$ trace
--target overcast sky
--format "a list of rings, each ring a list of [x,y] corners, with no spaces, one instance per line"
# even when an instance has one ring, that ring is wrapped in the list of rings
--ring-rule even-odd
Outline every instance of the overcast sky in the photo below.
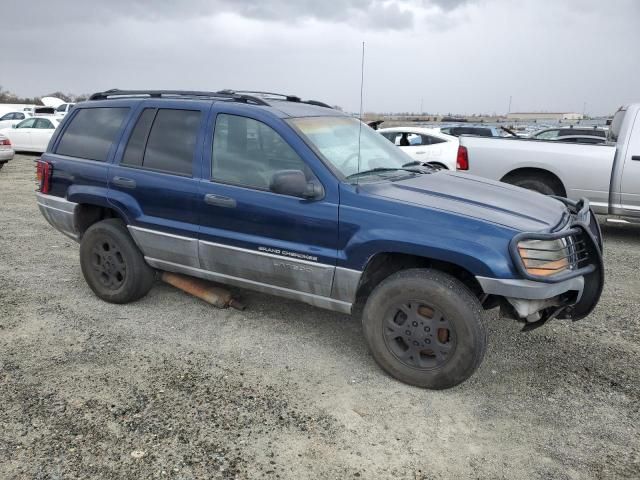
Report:
[[[366,111],[419,111],[422,100],[425,111],[436,113],[506,113],[511,94],[513,111],[583,111],[592,114],[612,113],[621,104],[640,100],[640,0],[628,0],[229,0],[159,1],[129,0],[91,1],[81,0],[2,1],[2,54],[0,58],[0,86],[27,97],[57,90],[79,94],[112,88],[247,89],[278,91],[320,100],[357,112],[359,106],[361,42],[366,42],[364,107]]]

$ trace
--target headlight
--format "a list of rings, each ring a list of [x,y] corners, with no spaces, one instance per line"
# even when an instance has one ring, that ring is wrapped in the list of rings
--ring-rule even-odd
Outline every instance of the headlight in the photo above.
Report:
[[[566,239],[559,239],[557,240],[523,240],[518,243],[518,251],[525,268],[529,274],[539,276],[551,276],[562,272],[570,268],[569,259],[569,249]]]

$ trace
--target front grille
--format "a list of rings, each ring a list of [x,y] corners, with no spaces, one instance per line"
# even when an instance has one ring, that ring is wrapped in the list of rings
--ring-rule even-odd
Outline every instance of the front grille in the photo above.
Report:
[[[589,240],[585,232],[581,230],[580,233],[568,236],[565,240],[566,242],[567,258],[569,262],[569,266],[571,270],[576,270],[589,264],[590,260],[589,249]]]

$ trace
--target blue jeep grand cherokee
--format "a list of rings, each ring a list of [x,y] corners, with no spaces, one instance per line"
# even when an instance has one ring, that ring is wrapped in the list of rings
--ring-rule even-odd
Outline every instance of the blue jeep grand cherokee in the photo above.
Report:
[[[467,379],[481,363],[487,342],[487,330],[482,310],[500,306],[503,314],[525,322],[525,328],[535,327],[554,317],[579,319],[591,313],[604,287],[600,231],[586,201],[573,202],[458,173],[436,171],[416,163],[386,139],[353,118],[318,102],[261,92],[109,91],[95,94],[66,116],[37,165],[40,181],[37,199],[41,212],[54,227],[79,242],[83,276],[96,295],[109,302],[124,303],[142,298],[152,287],[156,270],[172,271],[291,298],[348,314],[361,305],[364,336],[377,363],[392,376],[414,385],[431,388],[448,388]]]

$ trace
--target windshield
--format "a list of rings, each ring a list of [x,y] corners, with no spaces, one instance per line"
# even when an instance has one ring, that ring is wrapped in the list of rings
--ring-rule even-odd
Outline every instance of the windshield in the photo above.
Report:
[[[313,147],[345,177],[353,176],[359,172],[369,172],[375,176],[386,176],[396,174],[404,175],[408,173],[402,170],[403,166],[413,161],[410,157],[380,134],[358,120],[350,117],[304,117],[287,120],[297,128]]]

